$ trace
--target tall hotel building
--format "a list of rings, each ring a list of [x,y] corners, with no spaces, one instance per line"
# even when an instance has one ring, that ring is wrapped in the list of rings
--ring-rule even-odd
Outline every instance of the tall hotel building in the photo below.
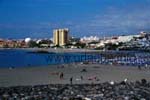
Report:
[[[68,36],[69,30],[67,29],[57,29],[53,31],[53,40],[55,45],[63,46],[64,45],[68,43]]]

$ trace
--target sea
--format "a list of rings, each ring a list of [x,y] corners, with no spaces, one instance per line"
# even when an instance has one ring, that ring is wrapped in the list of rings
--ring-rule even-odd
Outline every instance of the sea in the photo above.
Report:
[[[75,63],[86,62],[90,62],[102,64],[117,64],[124,65],[135,66],[142,65],[140,66],[150,65],[150,53],[148,52],[130,51],[112,51],[106,52],[104,53],[108,55],[107,56],[103,54],[102,53],[98,53],[80,52],[36,52],[32,50],[20,49],[0,49],[0,68],[7,68],[24,67],[45,66],[59,64]],[[111,55],[116,55],[118,54],[120,56],[116,56],[110,57],[113,56]],[[123,55],[125,56],[122,56]]]
[[[1,49],[0,52],[0,65],[1,69],[3,66],[4,68],[6,67],[10,68],[19,67],[42,66],[53,65],[58,64],[62,64],[73,63],[82,62],[90,60],[95,60],[100,58],[100,55],[85,53],[81,53],[77,52],[71,53],[62,52],[58,53],[54,52],[37,52],[32,50],[30,51],[31,50],[19,49]]]

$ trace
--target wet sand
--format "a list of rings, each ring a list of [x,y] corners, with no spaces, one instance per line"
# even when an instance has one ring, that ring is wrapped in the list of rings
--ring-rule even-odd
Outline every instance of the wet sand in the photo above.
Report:
[[[119,82],[125,79],[126,77],[128,80],[129,81],[133,81],[140,80],[144,78],[150,81],[150,69],[141,68],[143,69],[141,70],[140,71],[137,67],[125,66],[119,66],[109,65],[91,64],[86,64],[88,65],[82,64],[67,64],[63,67],[60,65],[54,65],[39,67],[35,67],[17,68],[11,69],[5,68],[1,68],[0,71],[0,87],[10,86],[25,85],[33,85],[52,84],[70,84],[70,80],[69,82],[70,77],[73,77],[73,84],[95,83],[100,83],[108,81],[112,81]],[[64,74],[64,78],[60,80],[59,73],[63,72]],[[86,69],[87,72],[82,72],[81,73],[82,69]],[[81,75],[83,78],[83,80],[80,79]],[[96,76],[96,81],[95,79]]]

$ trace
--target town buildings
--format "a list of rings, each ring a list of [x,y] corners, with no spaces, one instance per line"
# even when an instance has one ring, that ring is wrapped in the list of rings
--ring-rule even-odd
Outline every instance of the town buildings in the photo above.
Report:
[[[14,40],[16,39],[0,39],[0,48],[35,48],[33,47],[42,48],[58,48],[56,47],[65,48],[84,48],[89,49],[106,50],[142,50],[140,49],[149,50],[150,52],[150,33],[148,32],[140,32],[139,34],[135,35],[125,35],[109,37],[105,37],[105,38],[94,36],[78,38],[75,37],[69,38],[69,30],[67,29],[57,29],[53,31],[53,37],[52,39],[48,38],[42,39],[33,39],[29,38],[21,39]]]

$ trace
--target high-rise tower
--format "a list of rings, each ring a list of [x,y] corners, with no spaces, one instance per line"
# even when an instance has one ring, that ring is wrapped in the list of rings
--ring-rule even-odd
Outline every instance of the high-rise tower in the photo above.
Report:
[[[69,30],[67,29],[57,29],[53,31],[53,41],[55,45],[63,46],[64,45],[68,43],[68,36]]]

